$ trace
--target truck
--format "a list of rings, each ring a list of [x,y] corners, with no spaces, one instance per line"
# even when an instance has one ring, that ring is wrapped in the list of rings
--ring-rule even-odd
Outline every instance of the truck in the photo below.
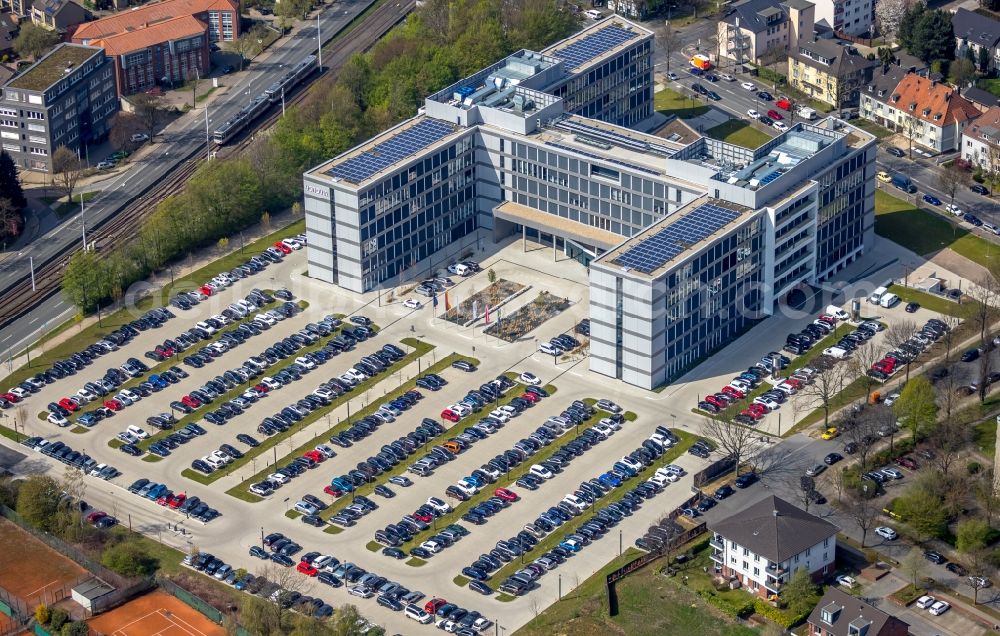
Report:
[[[896,174],[891,177],[891,184],[898,189],[911,194],[917,192],[917,189],[908,176],[901,174]]]
[[[807,107],[799,107],[797,111],[797,115],[805,119],[810,120],[815,120],[817,116],[815,110],[811,108]]]
[[[694,67],[698,68],[704,71],[710,70],[712,67],[712,63],[709,57],[703,54],[695,54],[690,60],[690,64]]]

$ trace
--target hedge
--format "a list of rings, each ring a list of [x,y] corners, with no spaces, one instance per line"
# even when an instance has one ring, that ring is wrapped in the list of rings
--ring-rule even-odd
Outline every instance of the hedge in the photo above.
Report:
[[[776,623],[787,629],[794,625],[798,624],[806,618],[807,613],[793,614],[788,611],[778,609],[762,599],[756,598],[753,603],[754,612]]]
[[[709,591],[703,590],[699,590],[698,594],[709,603],[726,614],[734,618],[746,619],[754,613],[754,603],[749,597],[736,601],[716,595]]]

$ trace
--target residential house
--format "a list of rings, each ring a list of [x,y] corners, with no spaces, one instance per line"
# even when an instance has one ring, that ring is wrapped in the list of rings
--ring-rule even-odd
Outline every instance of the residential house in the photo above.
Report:
[[[119,107],[112,61],[101,48],[65,43],[59,45],[27,69],[4,84],[0,93],[0,142],[19,168],[50,173],[53,151],[61,145],[77,152],[84,152],[85,146],[107,135],[111,121]]]
[[[861,90],[870,78],[877,63],[861,55],[852,47],[843,45],[831,40],[816,40],[810,42],[800,43],[797,49],[789,52],[788,61],[788,77],[791,86],[818,100],[838,108],[858,105]]]
[[[952,22],[956,39],[956,58],[964,56],[966,49],[972,49],[975,62],[979,64],[980,49],[987,49],[990,69],[1000,68],[1000,22],[975,12],[962,8],[958,8],[953,15]]]
[[[32,2],[29,0],[0,0],[0,11],[9,11],[20,19],[30,19]]]
[[[0,13],[0,56],[11,53],[13,47],[13,43],[19,31],[18,23],[13,14],[7,11],[4,11]]]
[[[815,21],[818,26],[831,29],[835,35],[861,36],[871,32],[874,22],[874,14],[875,0],[816,0]]]
[[[994,106],[970,123],[962,133],[961,157],[973,165],[980,166],[985,172],[993,172],[1000,171],[1000,106]]]
[[[31,4],[30,15],[32,22],[42,27],[62,33],[77,25],[86,21],[90,15],[86,9],[71,0],[33,0]]]
[[[909,624],[835,587],[829,587],[808,618],[807,623],[809,628],[808,636],[907,636],[909,632]]]
[[[72,35],[72,42],[88,44],[93,41],[134,31],[146,29],[161,22],[184,16],[190,16],[207,25],[209,43],[221,41],[235,41],[241,33],[239,6],[238,0],[163,0],[143,5],[127,11],[122,11],[82,25]],[[173,36],[173,30],[167,30],[160,34],[166,37]],[[168,46],[169,38],[159,43],[164,46]]]
[[[708,525],[714,536],[710,542],[713,552],[711,558],[725,577],[739,580],[745,589],[763,598],[779,595],[783,585],[787,583],[795,570],[805,568],[814,580],[821,580],[835,572],[836,538],[839,528],[827,521],[809,513],[786,501],[772,495],[720,521]]]
[[[951,151],[959,149],[963,129],[981,113],[977,107],[962,96],[952,87],[933,79],[910,72],[905,74],[893,89],[883,87],[873,92],[866,88],[860,111],[860,116],[901,134],[914,143],[938,153]]]
[[[103,47],[114,62],[119,95],[127,95],[148,90],[157,85],[174,86],[200,76],[207,76],[210,71],[210,57],[208,28],[206,24],[190,15],[182,15],[136,29],[92,40],[90,45]]]
[[[982,112],[984,112],[994,106],[1000,105],[1000,97],[983,89],[976,87],[969,87],[962,90],[962,96],[972,103]]]
[[[784,60],[790,48],[796,46],[800,38],[812,39],[814,5],[806,0],[744,0],[731,6],[717,24],[717,35],[719,43],[719,57],[730,60],[738,64],[750,63],[759,64],[769,64]]]

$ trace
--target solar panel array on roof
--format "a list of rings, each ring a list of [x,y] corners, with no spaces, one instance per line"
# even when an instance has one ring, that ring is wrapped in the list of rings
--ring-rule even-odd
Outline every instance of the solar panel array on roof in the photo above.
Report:
[[[784,173],[777,170],[768,174],[762,179],[760,181],[760,187],[764,186],[772,182]]]
[[[625,251],[611,262],[644,273],[651,273],[680,254],[686,249],[712,235],[719,229],[739,217],[739,212],[711,203],[706,203],[693,210],[674,222]]]
[[[637,32],[630,31],[614,25],[610,25],[594,33],[588,35],[557,51],[551,53],[552,57],[563,60],[569,69],[576,69],[593,59],[638,36]]]
[[[438,120],[425,119],[370,149],[335,166],[327,171],[328,175],[355,183],[360,183],[388,167],[414,155],[425,148],[455,131],[454,127]]]

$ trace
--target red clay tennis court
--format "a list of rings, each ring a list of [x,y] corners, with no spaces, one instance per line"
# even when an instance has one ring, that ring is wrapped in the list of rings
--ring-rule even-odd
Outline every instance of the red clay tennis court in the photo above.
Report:
[[[225,636],[225,629],[211,621],[200,613],[169,594],[159,591],[155,591],[130,601],[115,609],[100,615],[87,622],[92,631],[107,636]]]
[[[73,561],[50,548],[44,543],[8,520],[0,518],[0,545],[7,547],[0,551],[0,585],[30,605],[42,600],[47,601],[46,592],[53,593],[61,588],[75,584],[88,576],[87,572]],[[68,589],[65,596],[69,596]]]

